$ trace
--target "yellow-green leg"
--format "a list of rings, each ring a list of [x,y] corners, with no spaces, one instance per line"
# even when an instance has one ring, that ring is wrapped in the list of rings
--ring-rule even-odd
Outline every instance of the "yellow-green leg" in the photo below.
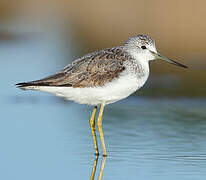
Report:
[[[94,180],[96,170],[98,159],[99,156],[95,156],[95,160],[94,161],[91,175],[90,180]]]
[[[97,122],[97,126],[99,133],[102,146],[103,154],[103,156],[107,156],[106,149],[104,141],[104,139],[102,127],[102,120],[103,112],[105,104],[101,104],[98,117]]]
[[[98,180],[102,180],[104,169],[106,160],[106,156],[105,158],[104,156],[101,164],[100,172],[99,173]]]
[[[97,109],[97,106],[95,106],[92,113],[90,120],[90,125],[92,133],[94,143],[95,151],[95,155],[99,155],[97,142],[95,128],[95,117]]]

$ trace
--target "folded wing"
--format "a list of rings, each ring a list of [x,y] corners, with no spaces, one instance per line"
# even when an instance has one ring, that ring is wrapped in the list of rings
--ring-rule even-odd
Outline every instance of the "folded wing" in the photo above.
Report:
[[[66,67],[60,72],[51,76],[45,78],[40,80],[28,82],[20,83],[16,84],[18,87],[23,88],[27,86],[52,86],[71,87],[75,88],[80,87],[80,88],[97,86],[102,86],[118,77],[121,72],[125,70],[124,61],[129,60],[127,59],[132,58],[120,47],[113,48],[109,48],[104,50],[94,52],[84,56],[76,60],[71,64]]]

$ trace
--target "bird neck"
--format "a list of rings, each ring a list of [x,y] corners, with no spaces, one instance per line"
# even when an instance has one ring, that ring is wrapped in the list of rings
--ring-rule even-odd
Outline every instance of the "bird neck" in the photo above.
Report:
[[[149,61],[146,60],[145,57],[142,56],[137,53],[133,52],[130,52],[130,54],[132,58],[132,60],[134,64],[135,65],[137,70],[136,71],[140,73],[141,75],[145,74],[143,75],[149,75]]]

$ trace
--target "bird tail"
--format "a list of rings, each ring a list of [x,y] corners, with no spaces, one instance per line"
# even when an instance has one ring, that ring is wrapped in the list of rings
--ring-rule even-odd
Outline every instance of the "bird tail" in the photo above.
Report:
[[[46,86],[49,84],[45,83],[38,83],[34,81],[35,82],[30,81],[32,82],[24,82],[15,84],[17,88],[19,88],[23,90],[28,90],[37,89],[38,86]]]
[[[62,82],[64,79],[66,72],[60,72],[56,74],[55,74],[39,80],[27,82],[17,83],[16,86],[21,89],[24,90],[34,89],[33,90],[40,88],[38,87],[47,86],[62,86],[66,85]],[[69,84],[67,84],[67,86],[72,86]]]

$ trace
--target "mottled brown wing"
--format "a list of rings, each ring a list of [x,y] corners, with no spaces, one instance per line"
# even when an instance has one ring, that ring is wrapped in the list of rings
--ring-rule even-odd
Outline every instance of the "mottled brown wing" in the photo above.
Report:
[[[69,66],[65,68],[62,72],[67,72],[68,74],[66,78],[65,76],[64,82],[67,82],[68,84],[72,84],[73,87],[86,87],[99,86],[103,86],[105,83],[110,82],[115,78],[119,76],[120,72],[124,71],[125,68],[123,64],[125,60],[129,60],[127,59],[131,57],[121,48],[120,47],[116,48],[111,48],[96,52],[85,56],[75,61]],[[67,84],[61,83],[65,84],[63,86]]]
[[[83,57],[76,60],[71,64],[66,67],[60,72],[54,75],[37,81],[30,82],[29,81],[30,85],[53,86],[59,86],[72,87],[76,88],[79,87],[84,88],[82,87],[102,86],[108,82],[110,82],[115,78],[119,77],[120,72],[124,71],[125,68],[123,64],[125,60],[127,60],[131,57],[120,47],[116,47],[114,48],[110,48],[103,50],[94,52],[84,56]]]

